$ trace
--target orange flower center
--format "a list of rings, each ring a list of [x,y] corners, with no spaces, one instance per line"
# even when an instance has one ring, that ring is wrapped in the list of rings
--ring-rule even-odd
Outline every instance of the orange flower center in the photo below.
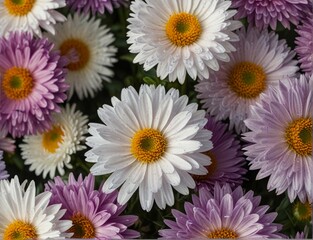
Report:
[[[167,37],[174,45],[182,47],[190,45],[196,42],[199,38],[202,32],[201,24],[200,23],[197,17],[191,14],[183,12],[179,13],[178,13],[171,15],[165,27]]]
[[[259,96],[266,88],[266,75],[263,68],[253,63],[247,62],[240,62],[233,67],[230,72],[228,76],[228,84],[231,90],[237,94],[240,97],[248,99],[253,99]]]
[[[2,84],[2,88],[7,98],[14,100],[20,100],[24,99],[28,97],[32,91],[34,86],[34,82],[31,74],[29,70],[24,68],[14,67],[13,67],[9,69],[4,73]]]
[[[71,237],[73,238],[82,239],[89,239],[94,238],[96,237],[96,233],[95,228],[92,222],[86,217],[79,213],[75,213],[71,218],[73,225],[67,232],[74,233],[75,234]]]
[[[164,136],[157,130],[147,128],[145,129],[139,130],[139,131],[135,133],[131,141],[131,152],[135,158],[139,161],[146,163],[150,163],[159,160],[163,155],[166,149],[167,143],[167,142]]]
[[[43,136],[42,143],[44,148],[51,153],[57,152],[56,151],[59,146],[63,141],[64,132],[60,126],[53,126],[52,129],[51,129],[43,134]]]
[[[66,55],[70,54],[71,51],[74,51],[75,54],[77,54],[78,60],[69,64],[68,64],[67,68],[72,71],[78,71],[83,69],[86,67],[90,60],[90,50],[87,44],[82,41],[83,40],[72,38],[70,38],[63,42],[60,47],[61,55]]]
[[[36,0],[4,0],[4,5],[7,9],[10,14],[14,16],[24,16],[28,14],[32,9]]]
[[[25,222],[20,220],[15,220],[7,226],[4,230],[3,239],[6,240],[22,240],[35,239],[38,237],[36,228],[30,223]]]

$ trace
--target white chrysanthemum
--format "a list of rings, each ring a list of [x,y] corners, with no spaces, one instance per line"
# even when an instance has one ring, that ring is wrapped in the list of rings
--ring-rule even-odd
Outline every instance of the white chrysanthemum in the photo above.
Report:
[[[81,150],[85,149],[85,146],[80,144],[86,139],[84,135],[88,132],[87,127],[87,123],[88,121],[87,116],[82,115],[80,111],[75,111],[75,105],[71,106],[67,105],[66,108],[61,110],[61,112],[53,115],[53,120],[52,127],[47,131],[41,134],[26,136],[24,138],[24,143],[20,145],[22,158],[25,160],[25,164],[30,166],[30,171],[35,171],[36,176],[37,175],[43,174],[44,179],[49,172],[50,179],[54,177],[57,169],[61,176],[64,174],[64,166],[71,169],[72,168],[71,161],[71,155]]]
[[[53,34],[55,33],[53,24],[54,25],[57,21],[62,22],[66,20],[66,19],[62,14],[55,10],[56,9],[64,7],[66,5],[65,0],[0,0],[0,36],[5,34],[10,31],[15,31],[19,30],[26,31],[37,34],[40,38],[42,36],[42,32],[40,27]]]
[[[159,208],[165,208],[166,204],[170,206],[174,204],[174,197],[172,187],[185,196],[189,192],[188,188],[195,188],[195,183],[190,174],[196,169],[204,175],[208,172],[204,166],[211,164],[208,156],[201,153],[212,149],[211,132],[203,128],[207,121],[204,110],[197,110],[198,105],[194,103],[188,104],[188,96],[179,96],[179,91],[173,88],[166,92],[164,86],[153,87],[155,86],[142,85],[138,94],[133,87],[122,89],[121,100],[113,96],[112,101],[113,107],[104,104],[98,111],[98,115],[105,125],[101,124],[90,124],[89,132],[92,136],[87,138],[87,145],[93,148],[86,153],[86,161],[95,163],[91,170],[94,175],[101,175],[112,173],[103,186],[103,190],[108,193],[122,186],[119,191],[118,200],[119,204],[125,204],[138,188],[140,201],[142,208],[147,211],[151,210],[154,200]]]
[[[129,49],[131,53],[138,53],[133,62],[143,64],[143,68],[147,71],[157,65],[157,74],[162,80],[168,76],[171,82],[177,79],[181,83],[185,82],[186,72],[194,81],[197,77],[204,78],[208,78],[210,69],[217,71],[219,67],[218,61],[229,62],[229,53],[235,51],[235,49],[230,42],[238,41],[238,36],[233,31],[241,26],[240,21],[228,20],[237,12],[234,10],[228,10],[232,1],[216,0],[205,1],[201,0],[194,0],[190,1],[182,0],[145,0],[147,1],[137,0],[132,2],[130,8],[132,12],[128,20],[129,24],[127,34],[128,38],[127,42],[131,45]]]
[[[195,88],[198,93],[198,97],[203,104],[203,108],[207,109],[208,112],[219,120],[229,119],[229,130],[235,127],[236,133],[246,132],[247,128],[243,122],[250,114],[250,106],[259,101],[260,94],[266,92],[269,86],[276,86],[279,80],[285,76],[292,76],[298,71],[297,61],[293,60],[295,53],[288,48],[286,41],[278,39],[278,35],[273,32],[268,32],[267,30],[261,31],[255,28],[250,28],[246,31],[243,27],[238,33],[240,41],[234,44],[237,51],[230,54],[230,61],[222,65],[220,70],[210,76],[210,78],[203,81],[199,81]]]
[[[95,93],[101,90],[103,81],[111,82],[109,78],[113,76],[113,71],[109,68],[117,61],[115,57],[117,50],[117,48],[111,45],[115,39],[113,35],[105,25],[101,25],[101,19],[97,19],[93,16],[91,17],[87,14],[75,13],[73,16],[69,15],[68,20],[64,23],[56,25],[56,35],[47,34],[46,36],[55,44],[55,48],[60,50],[62,55],[68,56],[70,62],[67,66],[68,72],[66,80],[70,87],[68,95],[70,99],[75,91],[80,100],[89,96],[94,97]]]
[[[31,181],[28,187],[25,190],[26,182],[25,180],[21,185],[17,176],[10,180],[12,181],[4,180],[0,180],[0,200],[1,204],[0,219],[0,239],[6,240],[17,239],[63,239],[72,235],[65,232],[72,226],[72,221],[68,220],[60,220],[64,214],[66,210],[60,209],[62,204],[56,204],[48,206],[52,192],[44,192],[36,196],[36,189],[35,182]]]

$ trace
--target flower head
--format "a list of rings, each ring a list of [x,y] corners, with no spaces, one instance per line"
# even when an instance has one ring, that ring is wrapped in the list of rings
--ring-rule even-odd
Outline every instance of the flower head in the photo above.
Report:
[[[113,72],[110,68],[116,61],[115,55],[117,51],[115,47],[111,45],[115,39],[113,35],[105,25],[101,25],[100,19],[86,15],[75,13],[73,16],[69,15],[68,20],[64,23],[56,25],[56,35],[49,34],[45,35],[55,44],[55,49],[60,50],[61,54],[69,59],[69,64],[67,65],[68,71],[66,78],[67,83],[69,83],[70,87],[68,95],[70,99],[75,92],[78,96],[80,100],[89,96],[94,97],[95,93],[101,90],[103,81],[110,82],[110,77],[113,76]]]
[[[25,190],[26,182],[20,184],[17,175],[9,181],[7,180],[0,180],[0,200],[1,204],[0,219],[0,238],[6,240],[16,239],[16,236],[23,240],[30,239],[48,239],[59,238],[57,239],[72,236],[66,232],[71,226],[71,221],[61,219],[65,212],[65,210],[61,210],[61,204],[53,204],[48,206],[49,201],[52,194],[49,192],[44,192],[36,196],[36,188],[34,180],[31,182]]]
[[[3,160],[3,151],[0,150],[0,180],[7,179],[9,176],[8,172],[5,169],[6,165],[5,167],[5,162]]]
[[[45,30],[54,34],[54,28],[53,26],[57,21],[62,22],[66,20],[66,19],[61,13],[56,10],[65,6],[65,0],[2,0],[0,3],[0,36],[4,35],[10,31],[18,31],[20,30],[33,33],[41,37],[42,33],[41,28]]]
[[[157,65],[156,73],[162,80],[169,76],[169,81],[174,82],[177,78],[180,83],[185,82],[186,72],[194,81],[198,76],[201,78],[209,78],[209,71],[220,69],[218,61],[229,62],[229,53],[236,50],[231,43],[238,40],[237,35],[231,32],[242,26],[239,21],[229,20],[237,11],[228,9],[232,3],[230,1],[218,0],[205,1],[197,0],[190,1],[180,0],[171,0],[173,1],[161,0],[157,1],[151,0],[137,0],[132,2],[130,8],[132,12],[129,19],[129,30],[127,34],[128,38],[127,42],[131,45],[129,49],[131,53],[137,53],[133,63],[138,63],[143,64],[144,69],[147,71]]]
[[[192,203],[186,202],[184,206],[186,214],[174,209],[171,211],[176,221],[166,220],[163,222],[170,228],[161,230],[158,233],[165,239],[173,238],[176,239],[198,239],[207,238],[228,239],[235,238],[252,239],[275,238],[281,238],[284,236],[278,233],[282,226],[273,222],[278,213],[274,212],[266,213],[269,208],[267,205],[260,205],[261,196],[254,196],[253,191],[244,192],[240,185],[233,192],[228,184],[223,185],[215,184],[213,191],[209,191],[206,187],[199,190],[199,196],[192,195]]]
[[[46,39],[34,39],[30,33],[20,32],[13,32],[6,38],[0,39],[0,102],[0,129],[5,135],[9,132],[14,137],[20,137],[25,135],[37,133],[49,128],[51,119],[50,118],[51,113],[59,110],[58,104],[63,103],[67,96],[65,93],[68,88],[64,78],[66,73],[64,67],[65,63],[65,59],[61,58],[57,51],[52,50],[53,44]]]
[[[91,11],[93,15],[94,15],[98,13],[100,14],[104,14],[106,10],[108,13],[113,13],[114,8],[118,8],[122,5],[126,5],[127,4],[129,0],[66,0],[66,4],[71,7],[71,9],[79,12],[83,12],[85,14],[89,14]]]
[[[222,65],[220,70],[210,76],[210,78],[202,81],[200,80],[195,89],[198,93],[198,97],[206,110],[218,120],[222,120],[229,119],[229,130],[235,128],[236,132],[239,133],[247,131],[244,121],[250,114],[250,106],[254,104],[258,101],[261,94],[266,92],[269,86],[275,86],[282,77],[287,76],[293,76],[299,68],[296,66],[297,61],[293,60],[295,53],[289,49],[285,40],[278,40],[278,35],[273,32],[269,32],[266,30],[261,31],[255,28],[248,28],[246,31],[243,27],[238,33],[240,41],[234,44],[237,51],[230,54],[230,61]]]
[[[110,239],[125,238],[134,238],[139,237],[139,233],[133,230],[128,229],[137,219],[137,217],[133,215],[121,215],[126,206],[119,205],[116,201],[117,195],[116,191],[109,194],[94,189],[95,181],[94,176],[90,174],[84,179],[80,174],[77,181],[72,173],[70,173],[68,182],[64,182],[59,176],[55,177],[54,181],[50,181],[45,185],[46,191],[53,193],[49,205],[57,204],[61,204],[61,208],[66,210],[66,212],[62,218],[63,219],[71,220],[73,224],[71,228],[67,231],[74,234],[72,237],[81,239],[82,238]]]
[[[298,37],[297,36],[295,41],[296,45],[295,50],[298,56],[301,69],[302,70],[306,73],[311,74],[313,74],[313,42],[312,38],[313,28],[313,14],[311,14],[304,20],[302,24],[297,26],[296,32],[297,32],[299,36]]]
[[[215,120],[212,116],[207,116],[208,122],[204,127],[212,132],[212,138],[213,148],[205,153],[211,158],[211,164],[206,167],[209,172],[205,175],[195,175],[193,176],[199,188],[200,187],[209,187],[213,189],[215,182],[224,183],[229,183],[233,187],[239,185],[243,182],[243,175],[248,171],[242,166],[245,164],[245,160],[243,156],[243,152],[240,150],[241,146],[239,141],[235,139],[236,136],[227,130],[227,125]]]
[[[207,121],[203,110],[197,110],[197,103],[188,104],[188,96],[179,96],[178,90],[172,88],[166,93],[164,86],[142,85],[138,94],[133,87],[123,89],[121,95],[121,101],[114,96],[111,101],[113,106],[105,105],[97,111],[104,124],[91,123],[89,131],[92,136],[87,138],[87,145],[93,148],[86,153],[86,161],[95,163],[91,169],[91,173],[98,175],[112,173],[103,186],[104,192],[111,192],[121,186],[117,200],[121,204],[125,204],[139,187],[139,197],[142,208],[147,211],[151,210],[154,200],[160,209],[174,204],[174,196],[172,188],[185,195],[189,192],[188,188],[195,188],[195,183],[191,175],[197,168],[197,173],[207,174],[207,170],[203,167],[210,164],[209,157],[201,153],[212,149],[211,132],[203,128]]]
[[[64,175],[64,166],[71,169],[72,168],[71,161],[71,155],[75,154],[78,151],[85,149],[85,146],[81,144],[85,139],[84,135],[88,132],[87,127],[88,118],[79,111],[77,111],[75,105],[66,105],[66,107],[62,109],[60,113],[53,114],[52,119],[52,127],[41,134],[24,137],[24,143],[20,145],[22,158],[25,160],[25,164],[30,166],[30,171],[35,171],[36,175],[43,174],[44,179],[49,174],[50,178],[54,178],[57,169],[60,175]]]
[[[306,10],[308,10],[308,0],[261,0],[232,0],[232,7],[238,8],[238,12],[234,17],[238,19],[242,18],[247,17],[249,24],[254,25],[259,28],[266,28],[269,26],[274,30],[276,29],[278,21],[286,28],[290,29],[290,23],[297,25],[303,16]]]
[[[247,159],[250,163],[250,169],[253,170],[259,169],[256,179],[261,179],[269,176],[267,187],[269,191],[276,189],[276,193],[280,194],[286,191],[291,202],[297,197],[304,203],[308,200],[311,204],[313,197],[312,184],[313,180],[312,143],[313,109],[313,75],[311,78],[301,75],[299,79],[293,78],[289,78],[281,80],[277,88],[271,88],[267,94],[262,95],[259,103],[251,107],[252,115],[244,122],[251,131],[244,134],[243,138],[251,144],[244,148]]]

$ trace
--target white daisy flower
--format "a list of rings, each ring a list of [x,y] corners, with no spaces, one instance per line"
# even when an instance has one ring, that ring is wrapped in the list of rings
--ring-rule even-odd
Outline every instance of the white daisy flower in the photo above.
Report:
[[[55,34],[54,27],[53,25],[57,22],[64,22],[66,19],[62,14],[55,10],[56,9],[64,7],[66,5],[65,0],[0,0],[0,36],[5,34],[10,31],[16,31],[20,30],[29,32],[34,33],[40,37],[42,36],[42,32],[40,27],[53,34]]]
[[[270,86],[276,86],[279,80],[286,76],[292,76],[298,71],[297,61],[293,59],[296,53],[290,50],[285,40],[278,40],[278,35],[273,32],[269,32],[266,30],[260,31],[255,28],[250,28],[246,31],[243,27],[238,33],[240,41],[234,44],[237,51],[230,54],[230,61],[222,65],[219,71],[211,75],[208,79],[201,81],[194,87],[198,93],[198,97],[206,110],[218,120],[222,120],[229,119],[229,130],[235,127],[236,133],[246,132],[247,128],[243,122],[250,114],[250,106],[259,101],[260,94],[265,93]]]
[[[36,189],[35,182],[31,181],[28,187],[25,190],[26,182],[25,180],[21,185],[17,176],[10,180],[12,181],[4,180],[0,180],[0,200],[1,204],[0,219],[0,239],[8,240],[15,239],[20,239],[24,240],[29,239],[63,239],[72,235],[65,232],[72,226],[72,221],[68,220],[60,220],[63,216],[66,210],[60,209],[62,204],[56,204],[48,206],[52,192],[44,192],[36,196]]]
[[[75,105],[71,106],[67,105],[61,112],[53,115],[53,120],[52,127],[47,131],[41,134],[25,136],[23,140],[25,142],[20,145],[22,158],[25,160],[25,164],[30,166],[30,171],[35,171],[36,176],[42,174],[45,179],[48,173],[51,179],[56,175],[56,168],[61,176],[64,174],[64,166],[71,169],[72,168],[71,161],[71,155],[86,148],[85,146],[80,144],[86,139],[84,135],[88,132],[87,127],[87,123],[88,121],[87,116],[82,115],[80,111],[75,110]]]
[[[102,89],[102,82],[105,81],[110,82],[110,77],[113,77],[113,71],[109,68],[117,61],[115,57],[117,50],[117,48],[111,45],[115,39],[113,35],[105,25],[101,25],[101,19],[97,19],[93,16],[91,17],[87,14],[74,13],[73,17],[69,14],[68,19],[65,23],[56,25],[56,35],[47,34],[46,36],[55,44],[55,48],[60,50],[62,55],[65,55],[69,58],[70,62],[67,66],[68,72],[66,80],[70,87],[68,95],[70,99],[75,92],[80,99],[86,98],[89,96],[94,97],[95,93]]]
[[[86,161],[95,163],[91,169],[91,173],[95,175],[102,175],[112,173],[103,186],[103,191],[108,193],[122,186],[119,191],[118,200],[119,204],[125,204],[139,187],[140,201],[142,208],[147,211],[151,210],[154,200],[160,209],[174,204],[174,197],[172,188],[185,195],[189,193],[188,188],[195,188],[195,183],[191,175],[195,169],[204,175],[208,172],[204,166],[210,165],[210,157],[201,153],[212,149],[211,132],[203,128],[207,121],[204,110],[197,110],[198,105],[194,103],[188,104],[188,96],[179,96],[178,90],[172,88],[166,93],[164,86],[153,87],[155,86],[141,85],[139,95],[133,87],[129,87],[121,91],[121,101],[114,96],[111,101],[113,106],[104,105],[98,111],[98,115],[105,125],[101,124],[90,124],[89,132],[92,136],[87,138],[87,145],[93,148],[86,153]]]
[[[127,42],[131,45],[129,49],[131,53],[137,53],[133,63],[138,63],[143,64],[144,70],[148,71],[152,68],[157,65],[157,75],[162,79],[169,77],[169,81],[174,81],[178,78],[179,83],[184,83],[186,76],[186,71],[194,81],[197,77],[204,78],[208,78],[210,69],[216,71],[220,68],[218,61],[228,62],[229,58],[228,53],[236,50],[230,42],[238,41],[238,36],[232,32],[242,26],[240,21],[228,20],[237,13],[235,10],[228,10],[232,1],[216,0],[205,1],[201,0],[194,0],[190,1],[182,0],[161,0],[157,1],[153,0],[134,0],[130,7],[132,12],[128,20],[129,24],[127,34],[128,38]]]

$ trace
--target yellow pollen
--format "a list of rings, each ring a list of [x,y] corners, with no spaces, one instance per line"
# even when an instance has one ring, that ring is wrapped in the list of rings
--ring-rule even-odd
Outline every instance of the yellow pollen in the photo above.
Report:
[[[228,84],[231,90],[237,94],[240,97],[248,99],[253,99],[259,96],[266,88],[266,75],[262,67],[256,64],[248,62],[240,62],[235,65],[231,70],[228,76]]]
[[[74,234],[72,237],[72,238],[83,239],[89,239],[94,238],[96,237],[96,233],[95,228],[92,222],[86,217],[79,213],[75,213],[71,218],[73,225],[67,232],[71,233],[75,233]]]
[[[52,153],[56,152],[56,151],[59,146],[63,141],[64,132],[60,126],[53,126],[52,129],[51,129],[43,134],[43,138],[42,143],[44,148],[48,151]]]
[[[5,240],[22,240],[35,239],[38,237],[36,228],[30,223],[25,222],[20,220],[15,220],[6,227],[4,231],[3,238]]]
[[[285,131],[285,135],[286,141],[290,149],[297,153],[299,155],[303,156],[312,155],[312,127],[313,123],[312,118],[300,118],[296,120],[295,120],[289,124]]]
[[[223,228],[222,229],[216,230],[208,234],[207,237],[210,239],[234,239],[238,238],[238,234],[235,232],[229,229]]]
[[[296,219],[302,221],[309,221],[311,220],[312,212],[312,207],[310,203],[308,202],[302,203],[299,201],[294,205],[293,209],[293,213]]]
[[[14,100],[20,100],[24,99],[28,97],[32,91],[34,85],[32,76],[29,70],[27,69],[16,67],[12,67],[5,72],[3,76],[2,87],[3,91],[7,98]]]
[[[171,15],[168,21],[165,26],[166,34],[170,41],[177,46],[183,47],[186,46],[190,45],[196,42],[199,38],[202,32],[201,24],[200,23],[197,17],[191,14],[183,12],[179,13],[178,13]]]
[[[65,41],[61,44],[60,49],[61,55],[69,55],[73,51],[76,55],[77,53],[78,60],[67,65],[67,68],[72,71],[76,71],[84,69],[87,65],[90,59],[90,50],[87,44],[80,40],[81,39],[70,38]]]
[[[4,0],[4,5],[7,9],[10,14],[14,16],[24,16],[28,14],[32,9],[36,0]]]
[[[152,129],[146,128],[141,130],[140,130],[135,133],[131,141],[131,152],[135,158],[139,161],[146,163],[150,163],[158,160],[161,158],[165,151],[167,146],[167,141],[160,131],[159,133],[159,131]]]
[[[213,175],[217,168],[217,160],[215,156],[211,151],[207,151],[207,152],[203,153],[207,155],[211,158],[211,164],[207,166],[205,166],[208,171],[209,172],[205,175],[192,175],[192,176],[197,182],[201,182],[209,179],[209,177]]]

